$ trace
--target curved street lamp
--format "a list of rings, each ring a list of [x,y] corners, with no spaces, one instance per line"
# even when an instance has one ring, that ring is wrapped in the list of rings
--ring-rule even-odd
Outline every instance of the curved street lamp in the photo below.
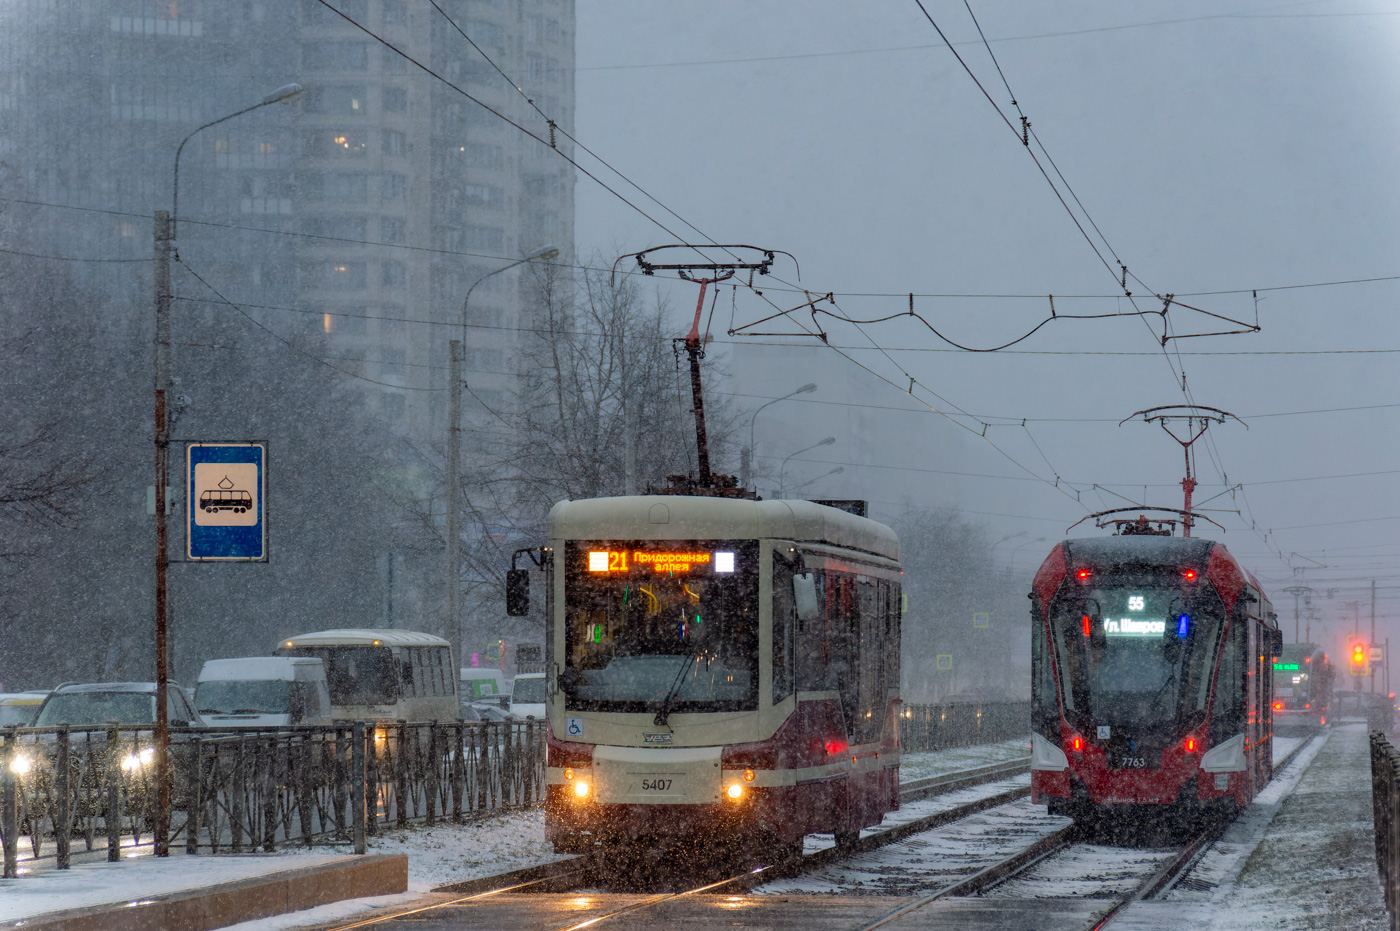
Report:
[[[556,245],[546,244],[532,251],[521,258],[479,276],[468,288],[461,307],[462,339],[449,341],[449,364],[448,466],[446,512],[447,533],[446,571],[447,603],[447,630],[455,663],[460,667],[463,657],[463,642],[458,602],[459,598],[460,526],[458,514],[461,476],[460,445],[462,394],[463,381],[461,371],[463,351],[466,336],[468,307],[472,292],[482,281],[528,262],[554,259],[561,252]]]
[[[748,459],[744,464],[744,473],[741,477],[741,487],[747,487],[749,483],[749,473],[752,469],[751,464],[755,457],[754,427],[758,413],[768,406],[802,393],[810,393],[818,389],[817,383],[808,383],[783,396],[770,400],[757,408],[751,416],[750,427],[750,442],[748,446]]]
[[[812,484],[824,478],[844,472],[844,467],[838,466],[827,472],[794,486],[793,491],[795,492]]]
[[[837,439],[833,436],[829,436],[816,443],[804,448],[798,450],[784,458],[780,467],[779,474],[780,484],[778,498],[784,497],[785,479],[785,471],[786,465],[793,457],[810,450],[823,446],[834,444]]]
[[[154,216],[154,286],[155,296],[154,383],[154,420],[156,548],[155,595],[156,700],[154,738],[156,745],[157,811],[153,834],[154,854],[162,858],[169,855],[170,805],[168,693],[168,516],[165,490],[169,483],[169,424],[167,416],[166,395],[169,385],[169,369],[171,282],[170,264],[178,209],[179,162],[185,144],[200,131],[272,103],[292,103],[303,91],[300,84],[288,84],[274,91],[259,102],[197,127],[184,137],[178,145],[174,160],[171,212],[156,210]]]

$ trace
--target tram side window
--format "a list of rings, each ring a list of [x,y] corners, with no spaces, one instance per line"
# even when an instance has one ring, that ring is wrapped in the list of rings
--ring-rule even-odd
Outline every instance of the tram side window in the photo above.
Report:
[[[1213,697],[1211,730],[1213,743],[1226,739],[1244,730],[1244,673],[1247,667],[1245,633],[1245,625],[1241,617],[1232,621],[1222,644],[1223,649]]]
[[[772,612],[772,700],[774,705],[786,698],[793,691],[793,675],[792,636],[795,623],[795,608],[792,584],[794,572],[775,554],[773,565],[772,581],[773,589]]]
[[[1046,736],[1059,737],[1059,710],[1056,698],[1054,673],[1047,645],[1048,634],[1043,619],[1036,617],[1033,611],[1032,632],[1032,674],[1035,685],[1034,693],[1033,722],[1036,730]]]
[[[856,593],[851,628],[854,635],[851,644],[853,659],[852,666],[856,679],[851,689],[856,699],[855,731],[861,742],[872,742],[879,739],[886,711],[885,671],[883,661],[887,640],[885,635],[886,613],[883,609],[885,598],[885,583],[874,580],[861,580],[855,584]]]
[[[825,691],[836,688],[835,670],[832,664],[828,642],[830,627],[830,612],[829,608],[816,618],[807,620],[797,617],[794,635],[794,655],[796,674],[796,685],[799,690]],[[824,570],[812,570],[815,576],[815,583],[818,593],[824,592],[827,582]]]

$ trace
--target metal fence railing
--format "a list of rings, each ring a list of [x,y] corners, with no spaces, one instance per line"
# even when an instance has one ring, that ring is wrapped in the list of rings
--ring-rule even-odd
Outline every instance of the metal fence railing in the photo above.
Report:
[[[933,750],[990,743],[1026,737],[1030,731],[1030,701],[1015,702],[973,702],[930,704],[907,704],[901,707],[900,724],[901,748],[906,751]]]
[[[1379,877],[1389,918],[1390,931],[1400,931],[1400,754],[1379,729],[1370,732],[1370,750],[1376,854]]]
[[[192,852],[272,851],[287,844],[354,843],[358,851],[381,827],[464,819],[483,812],[533,806],[544,799],[545,727],[538,723],[452,723],[389,725],[299,726],[243,731],[171,728],[171,844]],[[53,857],[65,869],[73,849],[106,851],[108,859],[118,860],[122,847],[150,842],[157,811],[153,729],[147,727],[8,729],[0,730],[0,836],[6,877],[15,875],[19,858]]]

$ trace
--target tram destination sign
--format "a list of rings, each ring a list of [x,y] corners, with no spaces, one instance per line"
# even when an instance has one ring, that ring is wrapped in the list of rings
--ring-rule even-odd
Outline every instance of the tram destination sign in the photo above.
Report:
[[[266,445],[261,443],[190,443],[187,448],[187,557],[193,561],[265,561],[267,557],[266,496]]]

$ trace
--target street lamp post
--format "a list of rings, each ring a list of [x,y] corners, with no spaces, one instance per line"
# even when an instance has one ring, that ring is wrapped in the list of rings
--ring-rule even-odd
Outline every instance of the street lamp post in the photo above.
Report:
[[[475,287],[488,278],[525,263],[537,260],[551,260],[559,255],[558,247],[551,244],[540,247],[521,258],[478,277],[467,290],[461,310],[462,339],[450,341],[449,350],[448,470],[446,507],[447,541],[446,553],[447,627],[453,655],[459,669],[464,661],[462,632],[459,614],[459,576],[460,544],[459,507],[461,471],[460,444],[462,393],[462,359],[467,327],[467,316],[470,297]]]
[[[795,456],[807,451],[823,446],[834,444],[837,439],[833,436],[829,436],[816,443],[804,448],[798,450],[784,458],[780,467],[779,474],[779,496],[780,500],[784,496],[785,482],[785,472],[786,464]]]
[[[755,449],[754,428],[757,415],[768,406],[802,393],[810,393],[818,389],[817,383],[808,383],[789,393],[769,401],[758,407],[751,416],[750,427],[750,442],[741,463],[742,467],[741,486],[748,487],[752,471],[752,466],[755,456]]]
[[[155,732],[158,805],[153,840],[155,856],[168,856],[170,819],[168,687],[168,520],[166,490],[169,480],[169,440],[166,395],[169,385],[170,352],[171,256],[174,248],[178,210],[179,161],[185,144],[200,131],[269,104],[294,102],[303,91],[300,84],[289,84],[277,89],[258,103],[197,127],[182,139],[175,154],[172,184],[172,212],[156,211],[154,215],[154,269],[155,327],[153,356],[156,554],[155,561],[155,658],[156,708]]]
[[[844,467],[838,466],[827,472],[794,486],[793,491],[796,492],[803,488],[807,487],[824,478],[832,476],[844,472]]]

